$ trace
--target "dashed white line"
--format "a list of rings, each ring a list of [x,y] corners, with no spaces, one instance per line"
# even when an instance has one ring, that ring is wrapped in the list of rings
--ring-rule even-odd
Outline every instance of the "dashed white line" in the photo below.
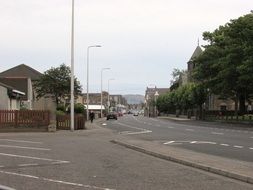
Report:
[[[35,176],[24,174],[12,172],[2,171],[0,169],[0,173],[5,174],[17,176],[29,178],[40,180],[56,183],[60,183],[61,184],[74,186],[83,187],[91,189],[106,190],[115,190],[115,189],[99,187],[91,185],[88,185],[76,183],[64,181],[52,179],[41,177]]]
[[[4,141],[15,142],[28,143],[40,144],[44,144],[41,142],[30,141],[20,140],[6,139],[0,139],[0,141]]]
[[[174,143],[176,141],[171,141],[163,143],[164,145]]]
[[[224,133],[212,132],[211,133],[211,134],[218,135],[224,135]]]
[[[197,141],[194,141],[190,142],[190,144],[194,144],[198,142]]]
[[[8,145],[7,145],[0,145],[0,147],[13,148],[25,149],[36,150],[41,150],[48,151],[52,149],[43,148],[31,147],[18,146]]]
[[[227,147],[231,145],[225,144],[219,144],[222,146],[227,146]]]
[[[38,166],[38,164],[36,163],[32,164],[20,164],[17,166],[21,167],[32,166]]]
[[[57,160],[46,158],[33,157],[29,156],[18,155],[12,154],[0,153],[0,155],[5,156],[13,157],[24,158],[32,159],[36,160],[40,160],[53,162],[68,163],[69,163],[69,161]]]
[[[234,145],[233,147],[238,148],[243,148],[243,146]]]
[[[253,147],[249,147],[250,150],[253,150]]]
[[[150,133],[153,131],[147,130],[143,130],[145,131],[136,132],[128,131],[124,131],[119,134],[122,134],[130,135],[141,134]]]

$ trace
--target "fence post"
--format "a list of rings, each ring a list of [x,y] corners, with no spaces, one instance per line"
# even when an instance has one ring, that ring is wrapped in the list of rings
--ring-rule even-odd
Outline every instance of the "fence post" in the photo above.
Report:
[[[16,109],[14,112],[14,115],[15,127],[18,127],[18,111]]]

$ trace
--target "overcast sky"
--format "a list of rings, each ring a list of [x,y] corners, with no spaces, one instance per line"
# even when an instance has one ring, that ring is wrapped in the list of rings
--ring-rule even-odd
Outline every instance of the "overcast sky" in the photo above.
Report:
[[[253,8],[253,0],[75,0],[75,74],[86,92],[86,68],[87,46],[98,44],[103,47],[90,49],[90,92],[100,92],[100,73],[102,67],[108,67],[112,69],[104,72],[103,90],[107,90],[108,78],[116,78],[110,82],[110,92],[116,94],[144,94],[147,86],[151,87],[155,86],[165,88],[169,88],[173,68],[186,69],[188,61],[197,45],[198,37],[202,46],[202,35],[203,31],[211,31],[235,18],[249,13]],[[71,0],[0,0],[0,72],[23,63],[41,72],[45,71],[52,67],[57,67],[63,63],[70,65]]]

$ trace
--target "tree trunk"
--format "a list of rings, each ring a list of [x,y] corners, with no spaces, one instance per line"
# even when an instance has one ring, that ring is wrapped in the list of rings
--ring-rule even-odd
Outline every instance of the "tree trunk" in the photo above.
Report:
[[[235,116],[238,116],[238,98],[239,100],[238,95],[236,95],[235,100]]]
[[[240,114],[244,114],[246,112],[245,101],[245,96],[241,94],[239,97],[239,112]]]

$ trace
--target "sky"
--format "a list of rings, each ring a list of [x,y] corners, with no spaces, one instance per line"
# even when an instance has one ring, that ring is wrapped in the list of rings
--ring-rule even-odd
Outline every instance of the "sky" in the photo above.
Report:
[[[86,92],[87,64],[87,47],[93,45],[101,45],[101,48],[90,48],[89,55],[89,92],[101,92],[101,69],[107,67],[111,69],[103,72],[103,90],[108,91],[108,80],[114,78],[109,83],[110,94],[144,94],[147,87],[169,88],[173,69],[187,69],[187,63],[196,47],[199,39],[200,46],[206,43],[202,40],[202,33],[206,31],[212,31],[231,20],[249,13],[253,8],[253,0],[75,0],[75,41],[74,74],[80,82],[83,88],[83,92]],[[0,0],[0,72],[21,64],[25,64],[43,73],[53,67],[58,67],[61,63],[71,66],[71,0]]]

